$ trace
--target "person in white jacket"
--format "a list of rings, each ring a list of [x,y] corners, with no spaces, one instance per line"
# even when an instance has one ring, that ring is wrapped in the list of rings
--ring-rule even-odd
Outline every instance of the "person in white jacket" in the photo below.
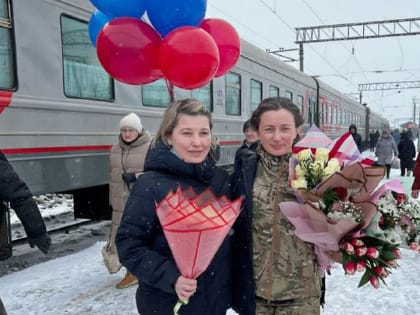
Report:
[[[375,151],[375,156],[377,156],[377,160],[376,165],[386,166],[386,178],[389,179],[391,164],[394,158],[398,156],[398,149],[396,144],[388,129],[382,131],[382,136],[378,140]]]

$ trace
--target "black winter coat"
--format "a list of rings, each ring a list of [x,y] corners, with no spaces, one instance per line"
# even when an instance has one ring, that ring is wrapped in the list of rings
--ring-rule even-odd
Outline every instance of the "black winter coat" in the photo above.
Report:
[[[398,145],[398,156],[402,161],[407,162],[412,162],[416,155],[416,150],[413,141],[409,139],[408,133],[404,132],[402,134],[401,132],[401,137],[399,142]]]
[[[231,176],[232,199],[242,196],[245,197],[241,213],[234,225],[233,244],[233,309],[241,315],[255,315],[256,304],[255,299],[255,285],[253,268],[252,232],[251,228],[252,224],[252,196],[253,184],[255,180],[257,165],[259,157],[254,151],[248,150],[242,154],[240,159],[236,160],[235,171]]]
[[[171,191],[175,191],[179,185],[183,190],[191,186],[197,194],[210,187],[217,196],[229,194],[229,183],[227,174],[215,166],[214,160],[209,157],[201,164],[187,164],[169,150],[162,142],[158,142],[155,147],[149,150],[145,163],[145,172],[134,185],[127,202],[116,238],[116,243],[120,260],[125,267],[139,279],[139,286],[137,290],[136,299],[138,311],[143,315],[155,314],[164,315],[172,315],[174,307],[178,299],[173,286],[180,275],[156,214],[156,205]],[[229,233],[207,269],[197,280],[197,291],[189,300],[188,304],[181,307],[179,315],[225,315],[227,309],[231,308],[231,237]]]
[[[16,214],[22,223],[28,238],[36,238],[46,234],[46,228],[36,203],[33,199],[33,195],[25,183],[20,178],[6,158],[4,154],[0,150],[0,201],[10,202],[11,208],[15,210]]]
[[[259,141],[257,141],[248,146],[245,141],[245,139],[242,144],[237,150],[235,153],[234,168],[235,170],[237,167],[237,166],[240,162],[240,160],[244,157],[242,156],[247,156],[250,152],[248,151],[256,152],[256,150],[259,144]]]

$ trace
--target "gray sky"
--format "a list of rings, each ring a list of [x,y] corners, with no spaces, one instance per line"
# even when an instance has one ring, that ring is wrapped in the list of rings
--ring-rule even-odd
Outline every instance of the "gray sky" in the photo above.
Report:
[[[297,48],[295,27],[312,26],[411,18],[420,17],[420,1],[412,0],[354,0],[350,1],[336,0],[291,0],[287,1],[275,0],[208,0],[206,18],[217,17],[225,19],[235,27],[241,37],[251,42],[262,49]],[[345,93],[358,93],[358,84],[366,83],[406,81],[420,81],[420,35],[345,41],[324,42],[304,45],[304,71],[310,75],[320,75],[322,81]],[[413,119],[413,97],[418,99],[416,120],[419,121],[420,103],[420,89],[403,89],[399,90],[371,91],[363,93],[363,102],[367,102],[371,109],[386,116],[392,125]],[[297,50],[284,54],[297,59],[298,55]],[[299,62],[288,63],[299,69]]]

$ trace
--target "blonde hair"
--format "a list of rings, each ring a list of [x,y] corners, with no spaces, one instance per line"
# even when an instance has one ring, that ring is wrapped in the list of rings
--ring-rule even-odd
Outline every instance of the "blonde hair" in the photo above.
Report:
[[[206,109],[204,105],[195,99],[190,98],[182,100],[175,101],[168,105],[164,113],[160,126],[152,143],[153,147],[158,140],[162,140],[168,146],[167,138],[172,134],[174,129],[177,125],[179,120],[179,115],[183,114],[191,116],[204,116],[208,118],[210,130],[212,129],[212,122],[211,113]]]

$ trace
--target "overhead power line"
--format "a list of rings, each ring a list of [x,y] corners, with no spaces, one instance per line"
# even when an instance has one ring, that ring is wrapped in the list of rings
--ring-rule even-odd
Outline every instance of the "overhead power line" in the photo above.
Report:
[[[420,18],[410,18],[406,19],[401,19],[376,21],[352,23],[328,25],[305,27],[301,27],[295,28],[296,32],[296,39],[295,43],[299,44],[306,43],[321,42],[343,40],[349,40],[397,36],[412,35],[420,35]]]

